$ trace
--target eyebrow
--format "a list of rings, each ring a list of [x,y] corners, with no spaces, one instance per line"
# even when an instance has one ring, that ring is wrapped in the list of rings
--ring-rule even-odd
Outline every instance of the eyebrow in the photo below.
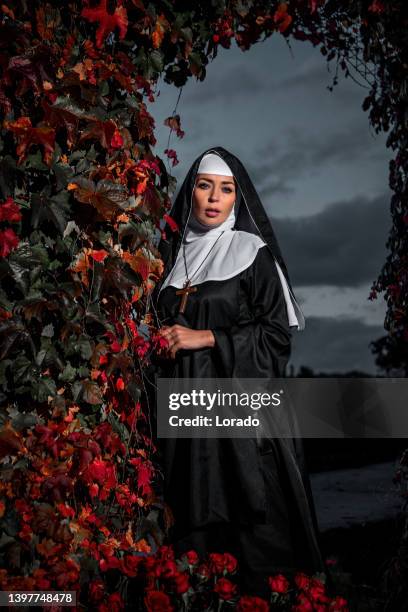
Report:
[[[197,181],[204,180],[208,182],[215,182],[211,179],[205,178],[206,177],[202,177],[196,180],[199,180]],[[223,181],[220,183],[225,184],[236,184],[232,181]]]

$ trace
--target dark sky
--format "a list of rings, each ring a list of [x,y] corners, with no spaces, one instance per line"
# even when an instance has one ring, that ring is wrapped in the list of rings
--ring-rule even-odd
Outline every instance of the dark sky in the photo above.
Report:
[[[181,140],[172,134],[170,144],[177,152],[180,163],[170,170],[180,183],[194,159],[205,149],[219,145],[237,155],[245,165],[271,219],[288,266],[293,288],[305,315],[306,329],[300,333],[293,328],[293,346],[291,362],[296,370],[302,364],[323,371],[346,371],[356,367],[375,374],[377,370],[368,343],[385,333],[383,324],[386,306],[382,295],[372,302],[367,300],[372,282],[377,277],[386,255],[385,245],[391,224],[389,205],[392,192],[388,186],[388,165],[393,153],[385,146],[386,134],[376,134],[369,125],[368,115],[360,108],[368,90],[339,73],[339,82],[331,93],[326,87],[332,84],[335,67],[333,62],[328,66],[319,50],[304,42],[291,41],[291,51],[281,35],[276,34],[244,53],[234,45],[229,51],[220,48],[217,58],[207,67],[207,78],[202,82],[192,80],[183,88],[177,109],[185,135]],[[149,108],[156,121],[157,153],[164,158],[170,129],[162,125],[165,117],[171,116],[180,91],[160,80],[158,87],[160,94]]]

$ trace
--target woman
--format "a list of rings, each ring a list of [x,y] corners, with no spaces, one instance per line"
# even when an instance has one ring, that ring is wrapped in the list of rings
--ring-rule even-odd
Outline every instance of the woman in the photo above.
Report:
[[[158,367],[158,377],[272,378],[284,376],[290,353],[291,327],[304,328],[304,318],[293,294],[284,262],[270,222],[247,172],[238,158],[220,146],[207,150],[194,161],[181,187],[170,214],[179,226],[180,233],[171,233],[158,244],[164,263],[164,273],[151,298],[162,334],[169,344],[168,353]],[[165,483],[164,496],[174,515],[171,538],[177,555],[192,549],[203,555],[210,552],[229,552],[238,557],[242,589],[248,593],[268,596],[267,577],[279,571],[289,573],[300,570],[308,572],[325,571],[318,544],[317,526],[309,481],[304,465],[301,440],[271,438],[257,439],[185,439],[159,439]]]

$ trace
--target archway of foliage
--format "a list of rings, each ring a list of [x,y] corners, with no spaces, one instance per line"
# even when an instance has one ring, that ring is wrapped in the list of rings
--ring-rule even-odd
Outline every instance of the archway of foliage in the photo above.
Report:
[[[219,45],[228,48],[234,39],[243,52],[272,33],[317,44],[323,55],[352,77],[370,84],[364,107],[375,130],[390,130],[387,143],[396,153],[390,164],[392,230],[388,242],[389,254],[369,297],[384,291],[387,301],[386,336],[375,343],[379,364],[389,372],[407,372],[407,142],[407,12],[403,1],[354,1],[294,0],[287,3],[237,0],[204,2],[122,0],[48,1],[4,0],[0,10],[1,21],[0,258],[1,412],[0,455],[2,459],[0,484],[1,582],[3,589],[56,588],[69,591],[91,583],[90,597],[102,607],[115,604],[107,596],[137,575],[140,558],[161,543],[167,515],[157,494],[160,479],[150,427],[149,408],[144,405],[141,372],[160,343],[149,310],[149,295],[163,268],[154,244],[163,218],[168,221],[165,232],[177,231],[168,215],[173,182],[162,160],[155,155],[154,119],[147,110],[146,101],[154,102],[154,86],[161,74],[166,82],[180,88],[190,77],[204,79],[208,62],[215,57]],[[179,137],[184,136],[177,115],[166,122]],[[176,152],[167,150],[174,163]],[[372,74],[365,69],[372,62]]]

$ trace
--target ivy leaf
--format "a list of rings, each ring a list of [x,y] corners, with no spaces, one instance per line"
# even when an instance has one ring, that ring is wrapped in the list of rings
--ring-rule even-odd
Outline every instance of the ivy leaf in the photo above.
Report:
[[[104,121],[97,119],[91,121],[81,135],[78,142],[81,143],[86,140],[92,139],[97,141],[103,148],[107,149],[111,147],[111,142],[115,132],[117,128],[116,124],[111,120]]]
[[[46,9],[44,6],[40,6],[36,11],[37,30],[42,40],[53,40],[55,36],[55,30],[61,23],[61,18],[59,10],[50,6],[51,5],[46,5]]]
[[[99,24],[96,34],[96,44],[97,48],[101,48],[106,37],[117,28],[119,29],[119,38],[123,39],[126,35],[128,23],[127,12],[125,7],[121,6],[116,7],[115,12],[111,14],[107,12],[107,0],[101,0],[101,3],[96,8],[84,8],[81,13],[81,16],[91,22],[96,22]]]
[[[68,361],[62,373],[60,373],[58,378],[62,381],[65,382],[70,382],[74,380],[76,375],[76,369],[72,366],[70,362]]]
[[[0,325],[0,334],[1,344],[0,355],[0,359],[4,359],[6,356],[21,337],[26,335],[26,330],[24,326],[12,320],[5,320]]]
[[[180,116],[181,115],[176,114],[176,115],[169,117],[164,120],[164,125],[170,127],[172,131],[175,131],[177,136],[181,138],[184,136],[185,132],[181,129]]]
[[[162,260],[152,257],[141,249],[137,249],[136,253],[132,253],[125,251],[122,256],[124,261],[126,261],[135,272],[139,274],[143,282],[152,276],[157,280],[163,271],[163,265]]]
[[[19,163],[24,160],[31,146],[34,145],[40,145],[43,147],[44,161],[48,166],[51,164],[55,145],[55,132],[54,128],[46,126],[40,127],[32,127],[31,121],[29,117],[21,117],[14,121],[4,121],[4,127],[12,132],[15,136],[18,143],[16,152],[19,157]]]
[[[84,401],[92,405],[102,404],[103,400],[102,393],[100,387],[94,382],[87,379],[82,382],[82,397]]]
[[[9,155],[5,155],[0,161],[0,190],[4,197],[12,195],[14,191],[14,186],[16,182],[17,167],[14,159]]]
[[[123,212],[124,208],[123,205],[127,202],[128,194],[127,189],[122,185],[106,180],[100,180],[97,184],[87,179],[77,179],[72,185],[71,190],[74,190],[74,196],[79,202],[89,204],[94,207],[103,218],[110,221],[119,213]]]
[[[51,323],[43,327],[43,329],[41,335],[42,336],[49,338],[52,338],[54,335],[54,328],[52,323]]]
[[[33,412],[22,412],[18,409],[13,407],[8,407],[7,411],[11,419],[12,428],[16,431],[20,431],[24,429],[29,428],[36,424],[40,418]]]
[[[96,114],[83,109],[74,103],[71,98],[64,96],[58,96],[52,105],[51,105],[44,101],[42,104],[48,120],[49,124],[54,127],[64,127],[67,131],[68,139],[68,143],[72,144],[74,132],[78,129],[80,119],[97,120]],[[72,155],[79,155],[82,151],[77,151]],[[95,110],[95,113],[99,112]]]
[[[76,349],[79,350],[80,354],[83,359],[88,360],[91,358],[93,350],[90,340],[85,336],[81,336],[79,340],[76,344]]]
[[[160,50],[156,49],[152,51],[151,51],[148,57],[149,57],[149,63],[155,72],[162,72],[164,67],[164,56],[163,54]]]
[[[68,183],[71,179],[74,174],[74,172],[72,168],[66,164],[56,163],[52,166],[56,180],[56,184],[57,190],[65,189]]]
[[[22,436],[19,432],[15,431],[11,424],[11,421],[7,421],[0,431],[0,457],[1,459],[9,455],[14,456],[20,452],[28,452],[24,445]]]
[[[32,318],[34,318],[41,322],[42,316],[43,311],[47,309],[48,299],[41,297],[36,297],[31,299],[27,299],[21,302],[21,308],[24,314],[25,319],[30,322]]]
[[[52,222],[62,234],[63,234],[67,225],[69,216],[71,212],[71,207],[69,201],[69,192],[62,191],[52,198],[48,197],[46,192],[31,194],[31,211],[32,209],[31,222],[34,229],[35,229],[45,220]]]
[[[54,397],[57,393],[55,381],[49,377],[40,377],[38,381],[33,389],[33,396],[40,402],[46,402],[49,396]]]
[[[143,197],[143,208],[149,213],[157,217],[160,216],[162,203],[159,193],[156,187],[150,183],[148,183],[144,192]]]
[[[127,292],[139,284],[140,280],[139,276],[131,269],[124,266],[121,259],[111,257],[107,262],[103,279],[103,290],[110,293],[112,297],[117,289],[125,299],[128,299]]]

